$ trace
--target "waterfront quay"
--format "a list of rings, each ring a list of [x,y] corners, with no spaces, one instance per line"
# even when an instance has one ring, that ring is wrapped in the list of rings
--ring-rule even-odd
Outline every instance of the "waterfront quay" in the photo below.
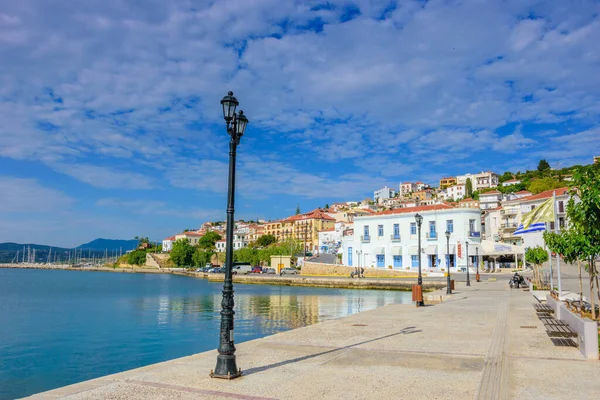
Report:
[[[417,308],[413,305],[394,304],[247,342],[237,345],[237,361],[243,372],[242,377],[231,381],[209,378],[209,372],[214,368],[217,352],[210,351],[88,381],[35,395],[33,399],[201,399],[425,399],[596,399],[600,390],[600,383],[597,379],[598,361],[585,360],[577,348],[554,345],[534,311],[531,293],[521,290],[510,290],[504,280],[490,280],[468,286],[458,283],[454,294],[440,304]]]

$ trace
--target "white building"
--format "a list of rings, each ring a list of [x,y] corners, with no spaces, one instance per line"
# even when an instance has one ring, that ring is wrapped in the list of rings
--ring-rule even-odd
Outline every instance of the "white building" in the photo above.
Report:
[[[172,249],[173,242],[175,241],[175,236],[170,236],[172,237],[167,238],[162,241],[162,251],[165,252],[170,252]]]
[[[480,206],[481,210],[490,210],[499,207],[500,203],[502,199],[502,193],[494,189],[493,191],[482,193],[479,196]]]
[[[343,233],[347,226],[353,226],[345,222],[336,222],[334,228],[318,231],[319,241],[319,253],[336,253],[341,244]]]
[[[417,191],[416,186],[416,184],[412,182],[404,182],[399,185],[400,193],[403,196],[407,196],[411,193]]]
[[[244,230],[234,232],[233,241],[233,249],[238,250],[242,248],[247,247],[249,242],[249,234]],[[215,243],[216,251],[219,252],[226,252],[226,242],[227,244],[226,238],[220,240]]]
[[[466,186],[463,184],[459,184],[451,186],[450,186],[445,189],[445,199],[450,200],[456,200],[464,198],[466,193]]]
[[[509,179],[511,180],[504,181],[502,184],[503,187],[505,187],[513,185],[520,184],[521,182],[521,180],[519,179]]]
[[[413,191],[420,191],[425,190],[430,188],[430,185],[422,182],[416,182],[415,185],[415,190]]]
[[[380,199],[387,199],[391,198],[395,196],[396,192],[395,190],[386,186],[385,187],[376,191],[374,191],[374,201],[376,202]]]
[[[486,172],[482,172],[477,174],[469,174],[461,175],[457,176],[457,184],[466,184],[467,179],[471,179],[472,187],[473,191],[478,191],[482,189],[489,188],[494,188],[498,186],[499,182],[499,176],[491,171]]]
[[[475,249],[479,247],[479,254],[483,255],[480,248],[481,236],[481,215],[479,209],[454,208],[445,204],[396,209],[382,212],[366,217],[355,218],[353,236],[344,236],[342,241],[343,263],[349,266],[358,266],[366,268],[417,269],[420,257],[423,270],[439,272],[447,269],[449,264],[454,267],[450,270],[464,269],[467,263],[466,256],[466,241],[469,245],[470,264],[472,266]],[[418,230],[415,219],[417,212],[423,217],[421,232],[421,254],[418,249]],[[451,231],[449,254],[447,259],[447,241],[445,235],[446,230]]]

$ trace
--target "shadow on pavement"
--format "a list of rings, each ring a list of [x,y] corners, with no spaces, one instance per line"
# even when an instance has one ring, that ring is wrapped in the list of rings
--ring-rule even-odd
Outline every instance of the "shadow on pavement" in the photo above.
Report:
[[[244,376],[250,375],[256,373],[294,363],[317,357],[323,355],[355,347],[364,344],[399,335],[411,334],[421,332],[421,330],[417,330],[413,325],[402,329],[401,331],[360,342],[345,346],[310,355],[304,356],[267,365],[264,366],[251,368],[243,371]]]

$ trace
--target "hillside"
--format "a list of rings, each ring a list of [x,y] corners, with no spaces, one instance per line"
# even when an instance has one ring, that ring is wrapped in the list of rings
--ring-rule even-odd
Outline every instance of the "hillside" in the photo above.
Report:
[[[137,246],[138,242],[137,240],[124,240],[108,239],[98,238],[88,243],[78,246],[77,249],[102,251],[106,250],[111,251],[121,251],[125,252],[130,250],[134,250]]]

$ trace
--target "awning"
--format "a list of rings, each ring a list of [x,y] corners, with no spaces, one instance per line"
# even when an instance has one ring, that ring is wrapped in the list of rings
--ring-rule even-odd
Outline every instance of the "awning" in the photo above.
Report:
[[[495,242],[488,240],[481,240],[481,247],[483,251],[483,255],[490,256],[512,255],[517,254],[524,254],[524,250],[522,246],[520,246],[504,243],[499,242]]]
[[[427,245],[425,249],[425,253],[429,255],[437,255],[437,245]]]
[[[442,251],[443,255],[446,255],[447,251],[450,254],[455,254],[455,244],[450,244],[449,247],[449,249],[447,245],[442,246]]]
[[[374,254],[378,255],[381,254],[385,254],[385,248],[383,247],[375,247],[374,250]]]
[[[402,255],[402,247],[398,246],[394,246],[396,247],[392,247],[392,255]]]
[[[418,250],[418,246],[409,246],[409,255],[417,255],[419,254]]]

